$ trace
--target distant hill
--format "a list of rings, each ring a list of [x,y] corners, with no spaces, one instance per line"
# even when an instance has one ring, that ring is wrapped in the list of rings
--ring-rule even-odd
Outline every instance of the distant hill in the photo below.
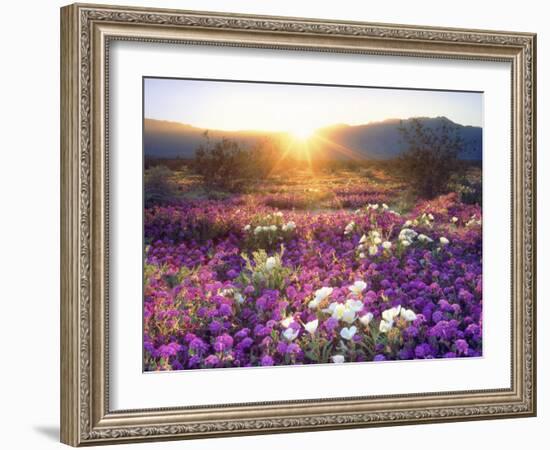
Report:
[[[411,124],[413,119],[402,120],[396,119],[389,119],[385,121],[354,126],[338,124],[318,129],[312,142],[315,147],[315,156],[327,159],[348,159],[353,158],[376,159],[391,159],[399,155],[407,148],[402,139],[399,128]],[[204,129],[180,123],[150,119],[144,119],[144,150],[146,156],[154,158],[193,158],[197,147],[204,142]],[[417,118],[425,127],[436,130],[445,124],[455,127],[465,144],[460,158],[468,160],[482,160],[482,128],[457,124],[444,117]],[[207,130],[211,140],[218,140],[224,137],[237,141],[250,148],[264,138],[289,139],[289,134],[281,132]]]

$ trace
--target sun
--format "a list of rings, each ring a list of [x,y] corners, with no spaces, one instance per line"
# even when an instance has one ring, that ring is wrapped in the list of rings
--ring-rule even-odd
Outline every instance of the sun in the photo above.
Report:
[[[312,126],[301,124],[297,124],[289,129],[289,133],[296,139],[301,141],[305,141],[311,138],[315,133],[316,129]]]

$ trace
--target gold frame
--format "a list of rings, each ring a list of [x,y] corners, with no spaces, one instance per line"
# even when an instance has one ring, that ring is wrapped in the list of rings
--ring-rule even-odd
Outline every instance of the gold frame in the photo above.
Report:
[[[75,4],[61,8],[61,441],[73,446],[168,439],[208,437],[466,420],[534,416],[536,412],[536,291],[535,128],[536,34],[526,33],[442,28],[216,13]],[[512,71],[512,284],[512,333],[511,384],[510,389],[297,401],[150,410],[110,411],[108,394],[108,303],[106,294],[108,283],[108,195],[108,116],[107,105],[109,43],[114,40],[129,40],[336,52],[503,61],[511,63]]]

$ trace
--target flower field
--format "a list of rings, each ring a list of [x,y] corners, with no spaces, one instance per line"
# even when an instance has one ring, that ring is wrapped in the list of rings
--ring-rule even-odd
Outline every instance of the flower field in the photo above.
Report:
[[[144,368],[148,371],[419,359],[481,356],[482,352],[482,219],[480,205],[462,203],[457,193],[446,194],[429,201],[418,199],[406,206],[400,195],[404,187],[381,171],[366,177],[342,172],[315,176],[271,179],[245,192],[215,196],[199,195],[192,176],[175,174],[179,194],[172,201],[148,205],[145,210],[144,313]]]

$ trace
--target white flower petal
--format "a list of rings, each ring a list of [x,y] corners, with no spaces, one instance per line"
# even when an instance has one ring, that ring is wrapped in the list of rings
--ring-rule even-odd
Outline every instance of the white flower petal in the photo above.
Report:
[[[373,318],[373,314],[369,312],[359,318],[359,321],[365,326],[366,326],[371,322]]]
[[[348,327],[350,328],[345,327],[340,331],[340,335],[343,339],[350,340],[352,339],[355,334],[357,330],[358,329],[354,326]]]
[[[278,262],[276,258],[274,257],[268,257],[265,264],[266,269],[269,271],[273,270],[278,264]]]
[[[288,328],[282,333],[284,338],[289,341],[293,341],[298,336],[299,332],[299,330],[295,330],[292,328]]]
[[[319,322],[318,319],[315,319],[315,320],[308,322],[304,325],[304,327],[309,333],[313,335],[316,331],[318,327]]]
[[[382,333],[386,333],[390,331],[393,325],[393,322],[389,322],[383,319],[384,320],[381,320],[379,327],[379,331]]]

